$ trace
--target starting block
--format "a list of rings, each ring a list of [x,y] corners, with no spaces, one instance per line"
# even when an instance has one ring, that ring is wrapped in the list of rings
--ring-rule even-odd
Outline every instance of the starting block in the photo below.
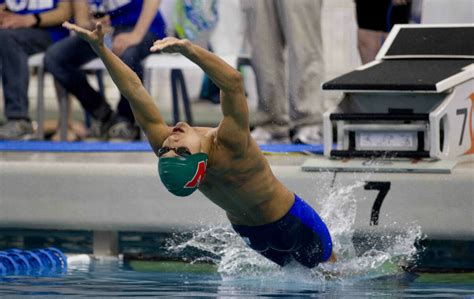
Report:
[[[324,153],[326,157],[337,158],[370,158],[375,157],[444,160],[456,160],[461,157],[473,157],[474,151],[473,113],[474,93],[474,24],[455,25],[396,25],[390,33],[374,61],[323,84],[323,90],[339,90],[344,92],[343,99],[337,107],[324,114]],[[336,149],[332,146],[336,141]]]
[[[344,190],[351,186],[351,194],[354,198],[357,212],[352,225],[354,229],[355,247],[358,252],[364,252],[366,244],[384,245],[383,236],[395,235],[409,227],[419,227],[426,243],[426,250],[420,253],[421,260],[434,260],[430,267],[437,268],[474,269],[474,260],[471,255],[455,254],[457,246],[467,246],[474,241],[474,220],[472,212],[474,201],[474,114],[474,24],[446,25],[395,25],[374,61],[323,84],[322,89],[343,91],[342,99],[338,106],[324,114],[324,156],[308,158],[301,166],[302,172],[312,172],[313,176],[332,174],[331,189]],[[451,244],[443,247],[436,244]]]

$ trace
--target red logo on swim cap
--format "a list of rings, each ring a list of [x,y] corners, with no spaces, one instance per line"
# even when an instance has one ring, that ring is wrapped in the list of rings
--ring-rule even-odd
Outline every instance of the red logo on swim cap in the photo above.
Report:
[[[194,188],[198,186],[203,179],[206,171],[206,162],[208,161],[201,161],[199,162],[198,163],[198,167],[194,176],[190,181],[186,183],[185,188]]]

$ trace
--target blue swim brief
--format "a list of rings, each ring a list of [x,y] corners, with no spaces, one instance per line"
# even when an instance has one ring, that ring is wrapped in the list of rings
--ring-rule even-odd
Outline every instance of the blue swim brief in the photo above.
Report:
[[[332,241],[327,227],[312,207],[295,194],[295,201],[287,214],[275,222],[259,226],[232,225],[234,229],[244,240],[250,247],[277,264],[283,266],[294,260],[309,268],[315,267],[316,265],[329,259],[332,253]]]

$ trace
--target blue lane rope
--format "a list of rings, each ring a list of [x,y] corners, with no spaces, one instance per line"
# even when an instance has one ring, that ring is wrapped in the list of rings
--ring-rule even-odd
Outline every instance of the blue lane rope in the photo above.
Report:
[[[67,258],[59,249],[52,247],[49,248],[32,250],[31,251],[15,249],[11,249],[4,251],[0,251],[0,276],[9,276],[14,275],[18,276],[33,275],[49,275],[57,273],[63,273],[67,271]]]
[[[0,151],[9,152],[150,152],[152,147],[146,142],[123,142],[119,143],[107,142],[60,142],[38,141],[0,141]],[[317,154],[323,154],[323,144],[312,145],[298,144],[269,144],[267,145],[260,145],[261,150],[265,152],[276,153],[304,153],[309,152]]]

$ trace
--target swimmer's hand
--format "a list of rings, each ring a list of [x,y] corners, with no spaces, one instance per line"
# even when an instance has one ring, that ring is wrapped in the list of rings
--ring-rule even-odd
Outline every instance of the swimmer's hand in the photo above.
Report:
[[[186,55],[190,52],[192,47],[192,43],[189,40],[185,39],[179,39],[172,37],[168,37],[161,40],[159,40],[155,41],[153,45],[150,49],[151,52],[177,53],[182,53],[180,54]]]
[[[86,29],[70,23],[68,22],[63,22],[62,26],[70,30],[75,32],[78,36],[88,42],[93,47],[100,47],[104,46],[104,37],[105,33],[104,31],[103,24],[100,22],[97,23],[94,30],[92,31]]]

